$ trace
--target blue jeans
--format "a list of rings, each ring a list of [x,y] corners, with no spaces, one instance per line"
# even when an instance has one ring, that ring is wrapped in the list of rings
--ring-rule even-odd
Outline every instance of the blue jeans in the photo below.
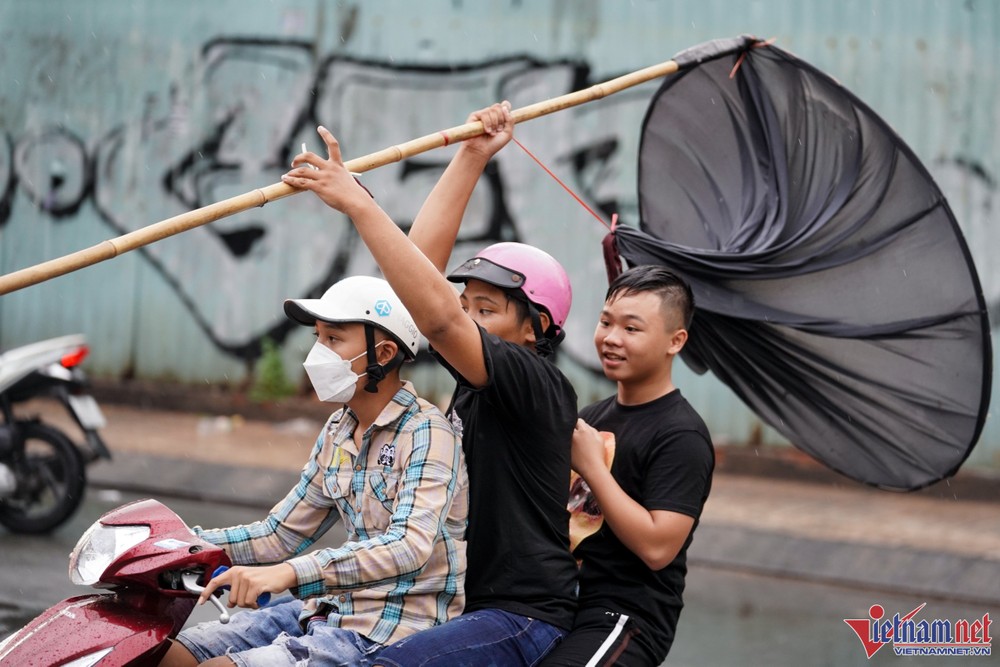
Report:
[[[488,609],[466,613],[439,626],[417,633],[370,654],[368,663],[383,667],[498,667],[535,665],[558,644],[566,632],[547,623],[527,617],[495,609]]]
[[[365,664],[365,658],[382,646],[354,632],[330,626],[323,620],[313,621],[305,634],[297,620],[304,603],[299,599],[268,607],[234,614],[228,624],[222,624],[217,621],[202,623],[181,632],[176,640],[186,647],[200,663],[214,657],[227,656],[239,667],[291,667],[304,664],[312,666],[339,667]]]

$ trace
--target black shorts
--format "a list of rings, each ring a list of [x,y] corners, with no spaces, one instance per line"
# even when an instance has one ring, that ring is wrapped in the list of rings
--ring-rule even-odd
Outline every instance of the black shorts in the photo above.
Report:
[[[656,667],[663,662],[663,658],[657,659],[643,643],[636,640],[642,632],[634,621],[624,614],[607,610],[589,610],[579,614],[572,630],[542,662],[540,667],[603,667],[607,666]]]

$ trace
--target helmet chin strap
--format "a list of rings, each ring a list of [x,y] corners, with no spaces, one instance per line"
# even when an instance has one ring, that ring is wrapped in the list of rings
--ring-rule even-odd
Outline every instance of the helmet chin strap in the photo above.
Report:
[[[542,328],[539,310],[530,302],[527,302],[529,314],[531,318],[533,330],[535,335],[535,349],[537,354],[542,357],[547,357],[553,354],[557,345],[562,341],[565,335],[564,331],[560,330],[554,337],[550,338],[546,336]]]
[[[387,374],[399,366],[403,361],[403,355],[399,353],[389,362],[385,365],[381,365],[377,362],[376,353],[376,347],[374,335],[374,327],[366,322],[364,325],[366,341],[366,374],[367,380],[364,387],[365,391],[371,393],[378,393],[378,383],[384,379]]]

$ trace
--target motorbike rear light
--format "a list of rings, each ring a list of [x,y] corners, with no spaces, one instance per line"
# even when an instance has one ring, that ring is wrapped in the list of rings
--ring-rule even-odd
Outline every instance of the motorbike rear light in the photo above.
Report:
[[[92,585],[98,582],[104,571],[122,554],[149,537],[151,531],[149,525],[122,525],[106,526],[99,521],[94,523],[80,539],[70,556],[69,567],[69,577],[72,582],[79,585]]]
[[[62,356],[59,363],[66,368],[72,368],[80,364],[85,359],[89,352],[89,347],[85,345],[82,345],[75,350]]]

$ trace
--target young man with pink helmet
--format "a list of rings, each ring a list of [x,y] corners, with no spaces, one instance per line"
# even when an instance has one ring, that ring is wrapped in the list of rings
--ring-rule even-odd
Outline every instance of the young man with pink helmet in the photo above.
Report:
[[[472,114],[469,121],[482,120],[487,134],[463,143],[422,208],[407,238],[345,169],[337,140],[324,128],[318,129],[329,150],[329,160],[308,152],[297,156],[284,182],[311,191],[329,205],[349,216],[387,279],[458,384],[450,415],[462,429],[470,486],[470,515],[467,539],[466,611],[463,616],[384,648],[374,656],[375,665],[534,665],[552,649],[572,625],[576,604],[576,564],[569,550],[567,505],[571,442],[577,413],[577,397],[567,378],[546,357],[560,341],[572,298],[568,276],[556,260],[539,249],[519,243],[498,243],[483,250],[447,277],[443,276],[466,206],[488,160],[511,139],[514,125],[506,102]],[[446,280],[466,284],[459,298]]]

